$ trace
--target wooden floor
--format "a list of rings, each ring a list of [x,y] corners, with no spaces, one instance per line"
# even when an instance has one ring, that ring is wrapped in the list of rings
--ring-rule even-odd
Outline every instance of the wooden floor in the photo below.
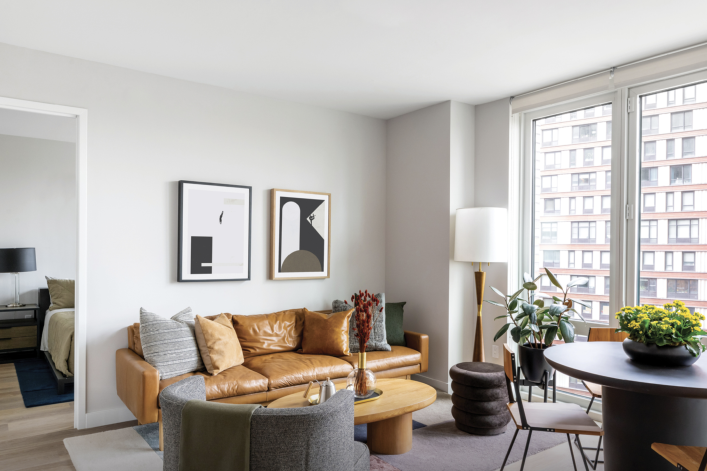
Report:
[[[33,470],[75,470],[62,441],[66,438],[122,428],[137,425],[136,421],[83,430],[74,430],[73,425],[73,402],[30,408],[24,407],[15,369],[13,364],[0,364],[0,471]]]

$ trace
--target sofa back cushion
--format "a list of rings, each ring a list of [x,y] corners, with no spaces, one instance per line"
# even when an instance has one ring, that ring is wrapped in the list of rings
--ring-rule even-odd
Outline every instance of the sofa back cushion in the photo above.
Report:
[[[350,309],[346,311],[330,314],[325,314],[316,312],[312,312],[305,309],[305,320],[302,345],[302,353],[307,354],[316,354],[336,356],[345,356],[349,355],[349,320],[355,309]]]
[[[232,315],[233,325],[238,336],[245,358],[266,354],[293,351],[301,348],[304,320],[304,309],[291,309],[270,314],[254,315]]]

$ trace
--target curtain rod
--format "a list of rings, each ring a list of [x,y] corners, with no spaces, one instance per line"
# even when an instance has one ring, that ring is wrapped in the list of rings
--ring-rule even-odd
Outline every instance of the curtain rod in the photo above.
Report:
[[[645,58],[628,63],[606,69],[569,80],[551,85],[531,91],[516,95],[510,97],[511,102],[516,98],[522,97],[575,82],[599,75],[609,72],[613,79],[613,74],[616,69],[628,67],[644,62],[675,54],[703,46],[707,46],[707,42],[703,42],[698,44],[667,52]]]

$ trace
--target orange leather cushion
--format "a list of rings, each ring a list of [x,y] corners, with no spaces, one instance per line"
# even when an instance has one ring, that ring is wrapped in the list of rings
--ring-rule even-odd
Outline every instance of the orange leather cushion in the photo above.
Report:
[[[348,362],[330,356],[301,354],[293,352],[286,352],[245,358],[244,366],[268,378],[270,390],[285,387],[306,384],[310,381],[317,380],[324,380],[328,377],[333,379],[346,377],[354,368]]]
[[[342,356],[349,355],[349,321],[354,310],[352,309],[328,315],[316,312],[311,312],[305,308],[305,319],[302,344],[302,353],[307,354],[319,354],[337,356]]]
[[[263,392],[267,391],[268,385],[268,380],[264,376],[241,365],[227,369],[216,376],[202,372],[186,374],[160,381],[159,388],[160,392],[166,387],[181,380],[198,374],[204,377],[206,388],[206,399],[210,400]]]
[[[133,328],[133,338],[134,346],[133,350],[140,356],[144,358],[144,355],[141,343],[140,332],[140,328],[139,330],[140,324],[138,323],[134,323]]]
[[[378,351],[366,352],[366,367],[375,372],[408,366],[412,366],[420,364],[422,358],[421,353],[408,347],[396,346],[392,346],[392,351]],[[354,367],[358,367],[358,352],[345,357],[341,357],[341,359],[347,361]]]
[[[202,359],[208,372],[213,375],[217,375],[225,370],[243,363],[244,359],[243,353],[236,333],[233,327],[231,317],[222,314],[214,320],[209,320],[197,315],[195,321],[195,334]]]
[[[239,339],[245,359],[252,356],[281,352],[295,351],[301,347],[304,322],[304,309],[293,309],[270,314],[256,315],[233,315],[232,319],[234,327]]]

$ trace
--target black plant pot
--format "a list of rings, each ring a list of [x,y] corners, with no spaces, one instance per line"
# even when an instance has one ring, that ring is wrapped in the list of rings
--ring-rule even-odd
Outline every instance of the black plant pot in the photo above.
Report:
[[[530,381],[539,384],[544,382],[542,380],[549,381],[554,372],[554,368],[549,365],[545,359],[544,352],[548,347],[543,344],[535,343],[532,348],[528,342],[525,345],[519,346],[519,358],[521,370],[525,378]],[[547,370],[547,375],[544,379],[543,375]]]
[[[655,366],[690,366],[698,360],[700,356],[693,356],[684,345],[678,346],[658,346],[655,344],[646,344],[629,339],[623,341],[623,348],[628,357],[634,362]]]

